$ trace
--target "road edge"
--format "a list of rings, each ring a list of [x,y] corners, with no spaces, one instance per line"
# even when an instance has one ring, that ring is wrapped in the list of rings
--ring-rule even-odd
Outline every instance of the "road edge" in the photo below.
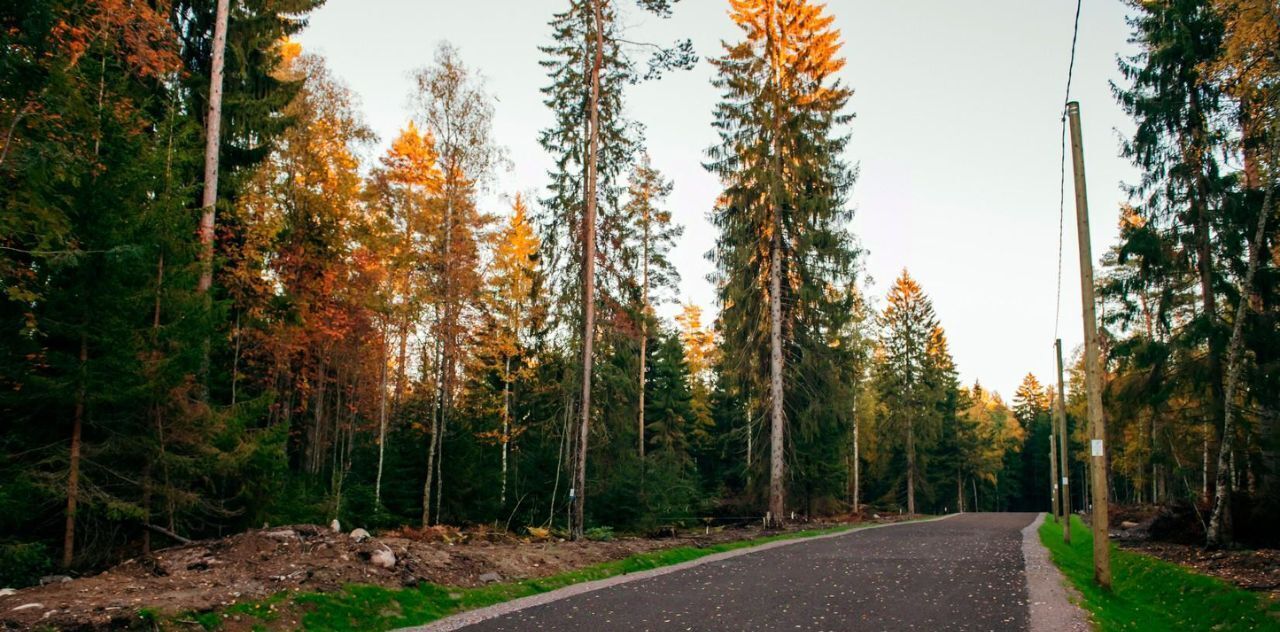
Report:
[[[1042,511],[1033,522],[1022,530],[1023,541],[1022,545],[1026,585],[1028,596],[1029,632],[1088,632],[1092,630],[1087,613],[1079,606],[1080,597],[1073,587],[1069,586],[1058,568],[1052,561],[1050,552],[1040,539],[1039,529],[1047,516]]]
[[[394,632],[451,632],[470,625],[525,609],[550,603],[571,597],[618,585],[647,579],[681,571],[702,565],[721,561],[744,555],[801,543],[853,535],[875,529],[945,520],[960,514],[948,514],[939,517],[858,527],[834,533],[774,541],[755,546],[712,554],[689,561],[639,572],[619,575],[603,579],[575,584],[551,591],[459,613],[423,625],[400,628]]]

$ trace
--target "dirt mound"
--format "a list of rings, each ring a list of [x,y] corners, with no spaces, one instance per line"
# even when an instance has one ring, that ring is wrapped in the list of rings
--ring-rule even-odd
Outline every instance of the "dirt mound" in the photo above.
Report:
[[[137,624],[144,609],[167,615],[218,610],[239,602],[259,600],[282,591],[328,592],[353,583],[400,587],[426,582],[452,586],[476,586],[487,581],[505,581],[544,576],[659,548],[742,539],[759,535],[757,528],[735,529],[680,535],[659,541],[637,538],[619,538],[606,542],[566,542],[552,538],[520,537],[487,529],[463,530],[451,527],[405,528],[372,538],[340,533],[313,524],[247,531],[238,535],[162,550],[149,557],[133,559],[95,576],[24,589],[0,598],[0,629],[31,629],[42,625],[61,630],[117,629]]]
[[[1151,540],[1191,545],[1204,543],[1205,535],[1203,520],[1208,518],[1208,508],[1199,508],[1188,502],[1180,502],[1162,506],[1153,518],[1149,530]]]

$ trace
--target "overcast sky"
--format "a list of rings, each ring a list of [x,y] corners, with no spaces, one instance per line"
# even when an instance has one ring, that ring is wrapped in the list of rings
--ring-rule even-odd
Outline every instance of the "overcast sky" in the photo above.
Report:
[[[856,115],[847,159],[861,170],[851,199],[857,213],[851,227],[868,253],[863,261],[872,298],[881,304],[888,287],[905,266],[933,299],[964,382],[978,380],[1009,398],[1027,371],[1052,381],[1059,218],[1060,117],[1075,9],[1074,0],[831,0],[827,5],[842,33],[847,64],[841,79],[856,91],[849,107]],[[552,123],[539,91],[547,82],[537,47],[549,41],[548,19],[569,0],[328,0],[299,38],[306,50],[323,55],[334,73],[358,94],[368,122],[385,145],[407,121],[411,71],[430,62],[440,40],[452,41],[466,63],[482,72],[496,100],[495,136],[509,151],[514,168],[497,179],[499,192],[541,192],[550,160],[536,142],[537,131]],[[701,167],[705,150],[717,140],[710,124],[717,93],[710,84],[712,69],[705,59],[721,54],[721,41],[738,37],[723,0],[682,0],[669,21],[631,10],[626,14],[634,39],[667,42],[688,36],[703,59],[695,69],[634,87],[626,96],[630,116],[646,125],[648,146],[656,166],[675,182],[670,208],[686,231],[673,256],[682,274],[682,299],[712,308],[714,299],[704,256],[716,237],[705,217],[719,191],[717,180]],[[1082,104],[1095,260],[1115,242],[1121,182],[1134,180],[1135,172],[1118,154],[1120,136],[1133,129],[1110,95],[1109,81],[1117,80],[1116,55],[1129,55],[1124,4],[1118,0],[1084,0],[1072,96]],[[1060,333],[1069,352],[1082,342],[1074,213],[1069,167]]]

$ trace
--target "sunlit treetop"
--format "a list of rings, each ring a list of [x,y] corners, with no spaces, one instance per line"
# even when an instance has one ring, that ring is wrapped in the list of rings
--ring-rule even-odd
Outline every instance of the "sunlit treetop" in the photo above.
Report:
[[[415,123],[411,121],[393,141],[386,155],[381,159],[390,179],[400,184],[421,186],[425,188],[425,193],[438,193],[442,185],[442,174],[438,164],[438,156],[433,135],[428,131],[420,131]]]
[[[825,85],[829,78],[841,70],[847,62],[840,55],[840,31],[832,26],[835,17],[824,14],[825,5],[804,0],[731,0],[730,16],[744,30],[749,44],[754,48],[763,48],[763,54],[768,58],[783,92],[794,95],[801,103],[848,93],[836,83]]]

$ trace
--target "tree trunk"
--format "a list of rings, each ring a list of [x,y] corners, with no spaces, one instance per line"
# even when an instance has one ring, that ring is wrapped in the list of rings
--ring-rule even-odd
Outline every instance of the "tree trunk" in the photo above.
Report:
[[[771,422],[770,451],[770,475],[769,515],[771,526],[780,525],[785,517],[785,438],[782,337],[782,216],[782,196],[778,188],[782,175],[780,134],[781,130],[781,113],[782,67],[776,6],[771,1],[766,8],[768,25],[767,53],[770,57],[773,77],[772,93],[773,103],[771,139],[774,182],[771,186],[771,237],[769,257],[770,274],[769,283],[770,317],[770,411]]]
[[[433,493],[433,487],[436,469],[436,457],[441,425],[441,419],[440,402],[442,398],[439,381],[440,371],[436,369],[437,383],[435,387],[437,392],[433,402],[431,414],[431,436],[429,442],[429,446],[426,481],[424,485],[422,523],[423,527],[430,526],[431,508]],[[443,344],[441,335],[437,335],[435,343],[435,363],[439,366],[443,361]],[[438,305],[436,309],[438,323],[441,322],[441,311]],[[424,382],[426,368],[424,364]]]
[[[436,386],[437,390],[436,412],[439,420],[437,425],[438,437],[433,439],[433,447],[435,470],[435,518],[437,523],[441,521],[443,443],[451,401],[451,394],[449,381],[452,370],[452,360],[456,350],[454,335],[455,301],[453,294],[453,264],[451,256],[454,216],[454,197],[456,190],[457,169],[450,163],[446,181],[443,256],[444,265],[443,276],[443,317],[440,323]]]
[[[1217,462],[1217,471],[1213,510],[1206,532],[1207,544],[1211,547],[1219,547],[1232,542],[1233,531],[1231,505],[1233,468],[1231,464],[1233,455],[1234,425],[1235,412],[1232,405],[1238,389],[1243,362],[1243,332],[1252,285],[1266,244],[1266,228],[1275,186],[1271,184],[1267,188],[1253,241],[1250,245],[1248,268],[1242,284],[1239,303],[1237,307],[1229,347],[1224,398],[1225,408]],[[1272,158],[1277,154],[1277,148],[1273,145]]]
[[[74,559],[74,552],[77,505],[78,500],[81,451],[81,442],[86,394],[87,338],[82,332],[79,353],[77,394],[74,409],[67,484],[67,495],[62,564],[63,568],[70,568]]]
[[[399,355],[393,402],[393,411],[399,411],[402,404],[403,395],[406,381],[407,359],[409,332],[409,316],[407,308],[401,319],[399,342]]]
[[[603,62],[604,28],[601,0],[590,0],[594,18],[595,30],[594,60],[590,72],[589,153],[587,162],[586,205],[583,227],[584,254],[583,258],[584,316],[582,351],[581,415],[575,473],[571,536],[575,540],[582,539],[584,530],[585,478],[591,407],[591,382],[595,320],[595,281],[594,277],[597,199],[597,167],[599,140],[600,73]]]
[[[913,421],[913,417],[908,417],[907,424],[907,435],[906,439],[907,445],[907,514],[915,514],[915,486],[916,458],[914,440]]]
[[[235,317],[234,330],[233,334],[234,340],[233,361],[231,381],[230,405],[234,408],[237,402],[238,389],[239,369],[241,354],[241,340],[240,311],[237,309]]]
[[[1192,90],[1190,95],[1192,115],[1195,121],[1191,130],[1192,142],[1190,161],[1193,167],[1192,204],[1194,212],[1193,235],[1195,241],[1197,271],[1201,294],[1203,315],[1208,320],[1208,377],[1210,389],[1210,431],[1206,436],[1206,444],[1210,442],[1213,431],[1222,429],[1225,419],[1226,404],[1222,342],[1217,330],[1219,322],[1217,311],[1216,290],[1213,284],[1212,238],[1207,178],[1203,166],[1205,126],[1201,116],[1198,92]],[[1207,480],[1211,477],[1209,455],[1210,447],[1206,445],[1205,466],[1206,498],[1208,494]],[[1225,435],[1220,435],[1220,440],[1225,440]]]
[[[308,457],[308,471],[313,474],[320,473],[323,458],[322,443],[324,416],[324,409],[327,381],[327,374],[326,361],[322,359],[317,370],[316,381],[316,386],[313,403],[313,417],[309,443],[306,453]]]
[[[141,506],[144,524],[149,524],[151,520],[152,488],[152,467],[150,457],[144,462],[142,470],[142,495]],[[142,552],[145,557],[151,555],[151,537],[150,530],[144,528],[142,531]]]
[[[853,485],[852,502],[854,515],[860,513],[860,483],[859,424],[855,413],[853,424],[853,460],[852,465]]]
[[[375,512],[380,512],[382,508],[381,499],[381,484],[383,475],[387,422],[387,341],[387,328],[384,320],[382,331],[382,338],[380,346],[379,402],[378,462],[375,483]]]
[[[502,432],[500,438],[502,451],[501,456],[501,481],[500,504],[505,508],[508,477],[508,463],[509,445],[511,437],[510,421],[511,359],[509,354],[505,359],[503,394]]]
[[[199,293],[205,293],[211,288],[215,220],[219,166],[219,152],[223,83],[224,58],[227,37],[229,0],[217,0],[211,65],[210,88],[206,127],[204,166],[204,186],[202,198],[202,213],[199,228],[199,238],[201,246],[201,269],[198,286]]]
[[[642,239],[642,301],[639,375],[638,438],[639,455],[642,463],[645,457],[645,396],[648,331],[649,305],[649,221],[647,204],[642,217],[643,232]]]

